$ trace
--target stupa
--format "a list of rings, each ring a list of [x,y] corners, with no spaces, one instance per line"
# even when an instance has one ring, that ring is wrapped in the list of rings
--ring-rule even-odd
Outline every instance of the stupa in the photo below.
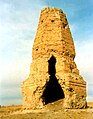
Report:
[[[62,105],[59,105],[65,108],[85,108],[87,104],[86,101],[86,83],[83,78],[79,73],[79,71],[74,60],[76,54],[75,53],[75,49],[73,40],[68,23],[66,16],[61,9],[55,8],[49,8],[49,7],[41,10],[40,18],[33,46],[32,53],[32,61],[30,69],[30,74],[28,78],[24,81],[22,83],[23,104],[24,107],[33,109],[37,108],[41,108],[46,104],[54,102],[58,100],[62,100]]]

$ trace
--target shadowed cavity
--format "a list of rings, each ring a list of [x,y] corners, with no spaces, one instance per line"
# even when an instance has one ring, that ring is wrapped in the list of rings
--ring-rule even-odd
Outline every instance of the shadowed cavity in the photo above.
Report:
[[[47,104],[58,100],[64,98],[64,93],[59,83],[58,82],[58,81],[55,75],[56,74],[56,70],[55,66],[56,62],[56,58],[52,55],[52,56],[48,61],[48,72],[50,76],[49,77],[49,82],[47,82],[44,88],[46,89],[44,91],[42,97],[44,104]]]

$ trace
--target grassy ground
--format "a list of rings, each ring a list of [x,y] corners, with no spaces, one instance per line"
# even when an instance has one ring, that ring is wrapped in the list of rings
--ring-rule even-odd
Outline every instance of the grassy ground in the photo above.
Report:
[[[44,108],[40,110],[23,110],[23,109],[21,105],[17,106],[6,106],[0,107],[0,119],[93,119],[93,103],[88,103],[88,105],[89,107],[85,109],[62,109],[60,105],[50,104],[48,105]]]

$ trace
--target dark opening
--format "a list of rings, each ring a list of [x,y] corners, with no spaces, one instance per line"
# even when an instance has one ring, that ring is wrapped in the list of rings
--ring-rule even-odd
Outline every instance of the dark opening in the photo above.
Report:
[[[38,51],[38,49],[35,50]]]
[[[64,29],[67,25],[68,24],[63,23],[63,27]]]
[[[51,22],[54,22],[54,20],[51,20]]]
[[[56,65],[56,60],[54,56],[53,55],[50,59],[49,61],[48,59],[48,72],[50,75],[51,76],[55,75],[56,74],[55,63]]]
[[[42,96],[43,102],[46,104],[56,101],[60,99],[64,98],[64,93],[59,83],[58,82],[58,81],[55,75],[56,73],[56,67],[55,69],[56,60],[54,56],[52,56],[48,62],[48,73],[50,74],[49,81],[48,83],[47,81],[45,88],[44,86],[45,89]]]

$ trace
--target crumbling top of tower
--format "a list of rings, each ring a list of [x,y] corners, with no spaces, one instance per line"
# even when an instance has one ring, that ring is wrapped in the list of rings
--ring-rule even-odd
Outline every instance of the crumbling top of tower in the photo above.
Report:
[[[58,11],[62,13],[63,13],[62,9],[54,8],[52,8],[48,7],[43,9],[42,8],[41,13],[47,11]]]
[[[49,8],[45,8],[41,11],[40,18],[38,26],[37,32],[34,43],[32,56],[34,60],[35,59],[42,57],[49,57],[49,55],[53,55],[56,56],[60,55],[60,57],[68,56],[72,58],[76,57],[75,56],[75,50],[73,40],[68,23],[66,17],[66,16],[61,9],[55,8],[51,8],[47,7]]]

